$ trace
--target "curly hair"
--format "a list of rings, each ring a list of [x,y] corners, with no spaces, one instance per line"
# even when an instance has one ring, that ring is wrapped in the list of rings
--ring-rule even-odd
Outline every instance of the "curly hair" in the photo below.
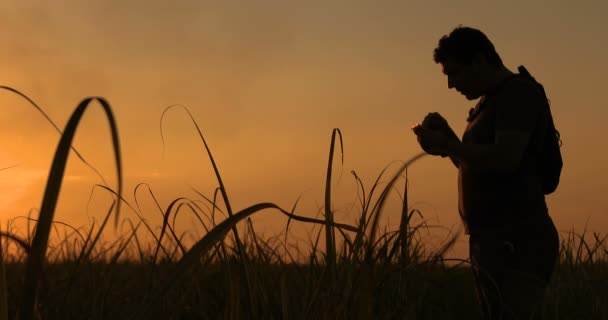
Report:
[[[496,51],[494,46],[485,34],[479,30],[470,27],[458,26],[448,35],[444,35],[439,41],[438,45],[434,50],[434,61],[437,63],[443,63],[450,58],[459,63],[468,65],[472,64],[473,59],[476,54],[481,53],[490,64],[498,67],[503,66],[502,60]]]

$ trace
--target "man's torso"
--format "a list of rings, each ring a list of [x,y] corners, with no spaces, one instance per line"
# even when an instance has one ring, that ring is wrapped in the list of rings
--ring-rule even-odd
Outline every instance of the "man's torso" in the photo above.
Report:
[[[495,144],[496,127],[530,131],[530,140],[519,167],[514,174],[507,175],[494,172],[480,171],[464,166],[459,169],[459,209],[471,233],[492,231],[517,227],[529,219],[546,215],[547,210],[536,166],[537,145],[535,128],[540,121],[544,101],[530,89],[531,83],[517,77],[509,80],[496,94],[484,96],[470,114],[468,125],[461,141],[466,144]],[[502,102],[508,96],[509,106]]]

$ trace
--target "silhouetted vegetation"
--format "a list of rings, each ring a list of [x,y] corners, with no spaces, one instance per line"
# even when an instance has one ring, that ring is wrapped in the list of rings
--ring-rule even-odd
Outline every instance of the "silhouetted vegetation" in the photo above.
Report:
[[[21,217],[21,229],[13,219],[2,230],[2,258],[0,262],[0,319],[219,319],[474,319],[478,314],[468,262],[445,259],[445,253],[455,242],[455,235],[439,249],[426,248],[421,233],[426,227],[419,211],[409,206],[405,169],[424,155],[418,155],[406,162],[383,184],[384,170],[369,189],[353,174],[359,186],[357,220],[353,225],[335,223],[332,213],[332,171],[336,142],[341,142],[341,133],[336,128],[332,135],[326,184],[324,219],[316,219],[297,213],[297,204],[289,211],[271,203],[259,203],[234,213],[219,172],[201,131],[196,127],[214,168],[218,183],[217,193],[211,196],[201,194],[199,199],[177,198],[161,211],[164,219],[160,227],[149,225],[143,212],[123,199],[119,141],[110,106],[105,100],[90,98],[80,104],[62,134],[38,217]],[[108,115],[114,143],[119,184],[116,190],[105,185],[99,186],[117,198],[100,224],[77,228],[53,220],[55,206],[73,136],[79,120],[89,103],[98,100]],[[608,247],[605,235],[572,232],[562,239],[561,260],[551,283],[544,310],[546,319],[608,319]],[[268,211],[290,217],[283,238],[262,238],[256,234],[250,215]],[[294,223],[313,223],[321,227],[312,236],[308,248],[299,248],[300,255],[288,249],[289,226]],[[399,193],[401,201],[401,221],[396,230],[380,230],[379,221],[389,194]],[[192,234],[176,232],[175,223],[177,214],[191,214],[207,232],[188,241]],[[115,240],[104,240],[102,232],[114,214],[115,228],[124,232]],[[121,218],[118,213],[121,206],[134,212],[140,219]],[[396,186],[397,182],[405,182],[403,189]],[[241,233],[235,226],[242,224]]]

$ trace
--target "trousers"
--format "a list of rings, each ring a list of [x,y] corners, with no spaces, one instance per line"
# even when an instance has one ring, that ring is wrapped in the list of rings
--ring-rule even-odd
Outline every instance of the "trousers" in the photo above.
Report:
[[[559,238],[556,228],[548,216],[546,220],[511,232],[492,235],[478,236],[472,234],[469,239],[469,250],[478,301],[480,305],[483,320],[518,320],[539,319],[544,295],[559,256]]]

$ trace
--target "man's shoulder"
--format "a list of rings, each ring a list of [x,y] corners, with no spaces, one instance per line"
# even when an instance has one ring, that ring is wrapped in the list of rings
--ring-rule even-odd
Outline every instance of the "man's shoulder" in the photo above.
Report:
[[[545,99],[537,84],[530,80],[522,76],[515,76],[508,82],[497,96],[497,100],[509,103],[514,103],[535,104],[542,105],[545,103]]]
[[[533,81],[522,76],[514,76],[504,87],[502,91],[502,95],[512,95],[524,97],[536,98],[540,98],[542,95],[536,83],[533,82]]]

